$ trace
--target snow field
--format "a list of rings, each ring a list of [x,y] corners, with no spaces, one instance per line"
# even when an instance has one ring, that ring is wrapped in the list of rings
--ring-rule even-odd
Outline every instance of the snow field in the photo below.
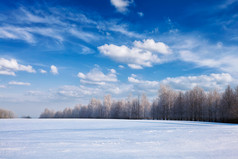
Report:
[[[0,121],[0,159],[36,159],[40,158],[57,159],[61,158],[66,159],[80,158],[85,159],[134,159],[169,159],[173,158],[180,159],[198,159],[210,158],[221,159],[225,158],[234,159],[238,157],[238,125],[232,124],[211,123],[203,122],[177,121],[129,120],[80,119],[4,119]]]

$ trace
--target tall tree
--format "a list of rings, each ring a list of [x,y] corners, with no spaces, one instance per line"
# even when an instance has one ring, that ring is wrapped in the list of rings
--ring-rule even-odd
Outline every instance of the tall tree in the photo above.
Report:
[[[184,104],[185,106],[184,96],[183,92],[180,91],[178,94],[178,95],[175,100],[174,107],[173,116],[174,114],[174,119],[178,120],[182,120],[185,119],[185,109]]]
[[[0,118],[14,118],[14,113],[11,111],[3,109],[0,109]]]
[[[104,105],[103,113],[103,117],[108,118],[110,117],[110,113],[112,104],[111,95],[106,95],[105,97],[104,95],[103,107]]]
[[[233,120],[232,113],[232,109],[235,102],[235,96],[233,91],[231,87],[228,85],[225,91],[222,96],[222,109],[221,107],[222,115],[222,121],[224,121],[224,122]]]
[[[159,94],[159,109],[161,109],[162,114],[162,118],[167,120],[171,118],[172,113],[171,111],[173,108],[176,97],[176,93],[168,86],[162,85],[160,85]]]
[[[150,114],[152,113],[150,113],[151,107],[150,102],[148,100],[145,94],[142,94],[141,101],[142,115],[141,117],[144,119],[149,119],[150,118]]]

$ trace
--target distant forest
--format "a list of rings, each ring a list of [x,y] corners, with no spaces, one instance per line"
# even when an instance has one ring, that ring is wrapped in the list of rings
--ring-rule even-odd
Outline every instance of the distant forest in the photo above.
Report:
[[[3,109],[0,109],[0,118],[14,118],[14,113],[11,111]]]
[[[219,92],[215,90],[208,92],[206,92],[201,88],[197,86],[192,89],[185,92],[181,91],[176,91],[167,86],[162,85],[158,92],[158,96],[151,104],[145,94],[142,95],[136,98],[128,97],[127,99],[117,100],[112,100],[111,95],[105,95],[102,103],[99,99],[92,98],[88,105],[78,105],[73,108],[66,108],[62,111],[56,111],[46,109],[41,113],[40,118],[83,118],[128,119],[145,119],[168,120],[180,120],[199,121],[222,122],[231,122],[238,123],[238,85],[234,90],[228,85],[224,92]]]

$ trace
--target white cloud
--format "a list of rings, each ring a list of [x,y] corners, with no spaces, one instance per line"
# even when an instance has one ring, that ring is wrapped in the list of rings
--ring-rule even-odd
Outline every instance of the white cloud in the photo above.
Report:
[[[129,67],[133,69],[142,69],[144,68],[140,65],[134,64],[128,64],[128,68]]]
[[[137,77],[137,75],[135,74],[131,74],[131,77]]]
[[[143,17],[144,15],[144,13],[142,12],[137,12],[140,17]]]
[[[134,41],[134,46],[138,48],[145,49],[143,50],[148,50],[154,52],[155,52],[163,54],[167,54],[171,53],[171,51],[167,45],[161,42],[156,42],[152,39],[146,39],[148,40],[143,40],[143,42],[139,41]]]
[[[38,39],[37,35],[39,35],[52,38],[60,42],[64,41],[64,34],[65,32],[70,33],[77,37],[82,37],[80,38],[86,41],[86,40],[90,39],[94,35],[84,32],[80,32],[74,29],[75,26],[70,26],[69,28],[69,24],[66,20],[77,21],[78,23],[79,19],[82,23],[86,21],[88,19],[83,15],[78,13],[76,18],[73,13],[69,13],[69,15],[65,14],[60,14],[59,16],[59,10],[54,9],[56,10],[49,9],[48,11],[49,13],[46,12],[41,10],[30,11],[24,8],[20,8],[19,10],[13,13],[13,15],[15,15],[16,22],[19,24],[31,24],[31,26],[29,25],[26,27],[21,26],[23,25],[16,25],[14,22],[12,25],[11,21],[6,22],[5,25],[0,26],[0,38],[9,39],[22,40],[27,42],[28,43],[34,43],[38,42],[37,37]],[[38,24],[40,23],[45,25],[40,26],[34,24]],[[94,38],[96,38],[95,35]]]
[[[128,77],[128,81],[132,83],[141,83],[141,81],[140,81],[134,77]]]
[[[41,72],[39,73],[46,74],[47,72],[47,71],[42,69],[38,70]]]
[[[218,89],[218,90],[222,91],[228,86],[226,85],[231,85],[235,86],[238,82],[235,81],[235,80],[230,74],[226,73],[223,73],[219,74],[202,75],[198,76],[183,76],[171,78],[169,77],[163,80],[159,81],[155,81],[143,80],[139,79],[136,75],[132,74],[130,75],[132,76],[128,77],[128,81],[133,85],[133,89],[130,90],[137,93],[143,93],[145,92],[151,94],[153,97],[158,90],[161,83],[162,84],[168,85],[172,88],[178,90],[189,90],[197,86],[201,87],[207,91],[214,89]]]
[[[16,18],[19,19],[19,22],[26,23],[38,23],[52,25],[67,25],[66,23],[62,21],[61,17],[62,17],[66,16],[60,12],[58,11],[60,10],[54,10],[50,9],[47,11],[51,13],[49,14],[41,10],[37,10],[35,7],[34,12],[32,9],[31,11],[26,9],[27,8],[20,7],[19,10],[18,14],[16,14]]]
[[[37,97],[44,95],[45,95],[45,93],[41,91],[31,90],[29,92],[28,90],[25,94],[28,96],[39,96]]]
[[[93,69],[89,72],[86,74],[84,74],[81,72],[78,73],[78,77],[82,80],[79,81],[82,83],[88,84],[105,85],[107,81],[108,82],[117,82],[116,70],[112,69],[110,69],[108,74],[103,74],[105,73],[101,72],[99,68],[95,68]]]
[[[108,28],[110,31],[117,32],[129,37],[141,38],[144,37],[140,34],[136,33],[132,31],[128,31],[128,27],[129,26],[125,25],[120,24],[120,25],[112,23],[108,23]]]
[[[132,83],[141,84],[148,87],[155,87],[159,86],[159,82],[157,81],[152,81],[144,80],[140,80],[136,78],[137,76],[133,74],[132,73],[131,77],[128,77],[128,81]]]
[[[59,30],[55,28],[45,28],[34,27],[30,28],[24,28],[22,29],[28,32],[34,34],[32,33],[40,35],[47,37],[51,37],[50,38],[58,40],[60,42],[62,42],[64,39]]]
[[[86,86],[82,85],[78,86],[68,85],[61,87],[57,90],[56,89],[56,94],[60,95],[61,98],[59,99],[62,99],[62,97],[67,98],[76,98],[76,99],[80,98],[87,101],[88,102],[92,96],[98,98],[102,99],[104,95],[109,94],[110,94],[114,97],[118,97],[118,96],[122,95],[122,97],[125,97],[125,94],[128,95],[132,88],[132,85],[124,84],[120,84],[120,86],[117,85],[119,84],[109,83],[105,84],[107,85],[90,85]]]
[[[152,97],[153,96],[156,94],[159,88],[160,83],[158,82],[160,81],[152,81],[146,80],[142,80],[137,77],[137,75],[133,74],[132,73],[130,77],[128,77],[128,82],[132,85],[132,89],[130,90],[130,94],[131,92],[139,95],[140,94],[145,93],[150,96]]]
[[[195,63],[200,66],[215,67],[219,67],[220,65],[218,61],[214,59],[204,58],[204,59],[198,55],[186,50],[187,51],[180,51],[180,55],[181,59],[187,62],[191,62]]]
[[[50,69],[51,67],[51,73],[55,75],[58,74],[58,70],[56,66],[55,65],[51,65]]]
[[[4,85],[0,85],[0,88],[6,88],[6,86]]]
[[[11,81],[7,84],[11,85],[15,85],[26,86],[30,86],[31,84],[32,83],[21,82],[15,81]]]
[[[168,56],[174,58],[171,60],[178,60],[190,63],[195,65],[190,65],[192,70],[193,66],[200,67],[209,68],[211,71],[211,68],[215,70],[216,72],[218,71],[224,73],[228,73],[232,75],[234,77],[238,77],[238,57],[237,53],[238,47],[235,45],[228,44],[230,45],[228,45],[219,41],[220,42],[213,43],[204,38],[197,34],[192,34],[182,35],[178,32],[179,33],[168,33],[161,36],[160,39],[165,41],[166,40],[170,47],[173,52],[172,56]]]
[[[114,69],[110,69],[110,71],[112,74],[116,74],[116,70]]]
[[[97,40],[98,38],[98,36],[95,36],[95,32],[94,34],[92,33],[82,31],[74,29],[75,28],[73,28],[68,31],[74,36],[78,38],[87,42],[91,41],[92,40]]]
[[[35,35],[39,35],[52,38],[57,40],[61,42],[64,40],[63,37],[60,32],[57,28],[43,27],[45,28],[35,27],[20,27],[14,26],[8,25],[10,26],[6,26],[0,27],[0,38],[4,38],[17,40],[21,40],[25,41],[29,43],[37,43]],[[62,33],[62,30],[61,31]]]
[[[81,48],[82,46],[81,52],[80,50],[80,54],[82,54],[86,55],[95,53],[96,52],[92,49],[88,47],[82,45]],[[77,48],[78,50],[78,47]]]
[[[191,89],[196,86],[198,86],[204,88],[205,90],[209,90],[214,89],[224,90],[227,85],[235,84],[234,83],[235,81],[231,75],[227,73],[222,73],[220,74],[201,75],[199,76],[183,76],[172,78],[167,78],[161,81],[161,83],[168,85],[175,89],[184,90]]]
[[[79,72],[77,76],[82,79],[85,79],[86,77],[83,73]]]
[[[107,83],[106,82],[96,81],[90,81],[82,79],[80,81],[81,84],[97,85],[106,85]]]
[[[119,46],[112,44],[105,44],[99,47],[98,48],[101,54],[102,54],[122,63],[127,63],[130,68],[137,69],[141,69],[144,67],[151,67],[155,64],[162,63],[168,60],[165,58],[166,54],[170,53],[169,47],[163,43],[161,42],[156,42],[151,39],[147,40],[142,41],[144,42],[136,41],[132,44],[135,45],[131,48],[130,48],[124,45],[120,46]]]
[[[15,72],[8,70],[0,70],[0,75],[8,75],[15,76]]]
[[[122,69],[126,68],[122,65],[117,66]]]
[[[113,59],[120,62],[142,66],[150,67],[152,66],[151,61],[156,60],[154,59],[159,60],[157,56],[153,56],[151,52],[147,51],[148,52],[140,50],[142,49],[133,48],[131,49],[124,45],[120,46],[118,46],[113,44],[107,45],[109,44],[105,44],[105,45],[98,47],[100,53]]]
[[[4,26],[2,27],[1,25],[0,30],[0,38],[13,39],[23,40],[29,43],[34,43],[35,41],[32,34],[24,28],[12,26]]]
[[[124,14],[128,12],[128,8],[131,3],[133,3],[133,0],[132,1],[128,0],[110,0],[112,5],[117,9],[117,11]]]
[[[15,72],[20,71],[25,71],[31,73],[35,73],[36,71],[31,67],[33,66],[27,65],[28,66],[20,64],[19,64],[16,59],[12,59],[8,60],[4,58],[0,58],[0,74],[5,75],[10,75],[15,76]]]
[[[13,16],[3,20],[0,29],[0,38],[5,39],[20,40],[35,45],[37,42],[45,46],[50,47],[49,43],[59,46],[66,40],[74,45],[79,45],[72,40],[71,36],[75,37],[82,40],[86,42],[97,41],[103,39],[114,39],[115,36],[111,36],[118,33],[124,35],[128,37],[132,37],[141,38],[141,34],[131,31],[129,31],[129,25],[123,23],[119,20],[107,20],[103,19],[99,16],[94,16],[94,13],[83,14],[81,10],[75,10],[64,8],[63,9],[49,8],[46,10],[42,10],[38,8],[25,8],[21,7],[9,13]],[[82,53],[85,54],[91,53],[95,50],[91,50],[86,47],[82,49]],[[132,1],[122,0],[120,1],[128,3],[128,5],[133,3]],[[118,6],[120,6],[121,2],[112,2]],[[57,49],[60,47],[56,47]]]
[[[97,93],[97,89],[95,89],[83,86],[78,86],[66,85],[64,86],[60,88],[58,88],[60,89],[56,92],[60,95],[68,97],[72,97],[77,98],[84,97],[90,95],[92,95]]]
[[[238,69],[237,71],[238,65],[238,56],[230,52],[235,52],[234,48],[228,48],[231,50],[222,49],[223,54],[222,52],[218,57],[217,54],[218,53],[222,50],[218,51],[215,49],[207,48],[206,52],[201,50],[197,51],[190,51],[188,50],[180,51],[180,58],[184,61],[193,63],[200,67],[204,67],[215,68],[223,72],[227,72],[233,75],[238,76]]]

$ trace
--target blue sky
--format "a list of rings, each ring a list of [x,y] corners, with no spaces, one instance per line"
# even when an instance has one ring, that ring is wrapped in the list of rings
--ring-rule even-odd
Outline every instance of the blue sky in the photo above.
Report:
[[[19,116],[29,115],[36,116],[46,108],[58,110],[67,107],[72,107],[79,103],[86,104],[93,97],[102,99],[104,95],[111,94],[114,99],[125,98],[129,95],[136,96],[145,92],[151,100],[155,98],[160,84],[166,84],[177,90],[186,90],[198,85],[208,91],[214,89],[223,90],[227,85],[236,86],[238,75],[238,11],[238,0],[222,0],[178,1],[170,0],[166,1],[142,0],[100,0],[81,1],[57,0],[23,1],[0,1],[0,107],[14,111]]]

